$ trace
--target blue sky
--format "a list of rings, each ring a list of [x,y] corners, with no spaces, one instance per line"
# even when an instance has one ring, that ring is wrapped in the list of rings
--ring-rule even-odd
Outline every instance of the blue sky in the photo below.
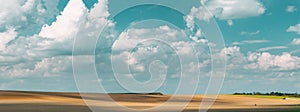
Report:
[[[225,53],[227,62],[226,67],[226,75],[221,93],[246,92],[258,91],[263,92],[275,91],[288,92],[300,92],[300,49],[300,5],[300,1],[296,0],[283,1],[275,0],[199,0],[192,0],[188,2],[181,0],[174,2],[158,0],[147,0],[143,1],[137,0],[124,0],[122,4],[117,0],[50,0],[14,0],[0,5],[0,89],[5,90],[65,91],[78,91],[74,78],[74,73],[79,71],[81,79],[77,79],[77,84],[86,87],[85,91],[96,91],[97,85],[102,84],[107,92],[121,92],[144,91],[160,91],[166,93],[175,93],[181,78],[186,79],[185,86],[180,93],[193,93],[193,87],[197,87],[197,93],[204,93],[207,88],[208,82],[211,75],[212,65],[211,57],[218,57]],[[215,20],[222,34],[225,48],[215,49],[216,43],[207,39],[208,33],[205,32],[205,26],[196,26],[196,22],[210,22]],[[82,57],[86,57],[76,61],[76,68],[72,68],[72,58]],[[91,75],[94,66],[98,74],[96,78]],[[149,85],[141,83],[151,79]],[[77,51],[72,55],[74,44]],[[210,11],[209,15],[206,10]]]

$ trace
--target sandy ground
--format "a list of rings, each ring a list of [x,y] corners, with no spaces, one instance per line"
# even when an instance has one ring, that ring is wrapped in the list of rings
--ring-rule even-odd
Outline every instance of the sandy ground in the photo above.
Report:
[[[85,103],[82,99],[78,93],[64,93],[30,92],[4,91],[0,91],[0,112],[92,112]],[[171,112],[176,111],[184,104],[185,100],[192,96],[182,95],[177,97],[169,103],[163,103],[170,99],[171,95],[154,95],[132,94],[110,94],[110,98],[114,99],[117,103],[108,99],[102,94],[83,94],[86,101],[92,107],[95,109],[101,109],[100,112],[131,111],[118,108],[120,105],[130,109],[150,109],[160,105],[164,105],[161,109],[157,109],[157,111],[164,112]],[[216,101],[209,111],[210,112],[233,112],[231,111],[240,112],[272,111],[275,112],[300,112],[300,99],[295,99],[289,98],[285,100],[281,99],[257,98],[246,96],[220,95]],[[184,110],[184,112],[195,112],[199,111],[199,106],[201,101],[203,97],[202,95],[193,96],[192,100]]]

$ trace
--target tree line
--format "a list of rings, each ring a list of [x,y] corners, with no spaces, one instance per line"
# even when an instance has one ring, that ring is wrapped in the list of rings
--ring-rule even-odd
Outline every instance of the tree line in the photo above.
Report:
[[[261,93],[263,92],[254,92],[248,93],[245,92],[241,93],[234,93],[234,95],[261,95],[276,96],[287,96],[296,97],[300,97],[300,94],[296,93],[289,93],[275,92]]]

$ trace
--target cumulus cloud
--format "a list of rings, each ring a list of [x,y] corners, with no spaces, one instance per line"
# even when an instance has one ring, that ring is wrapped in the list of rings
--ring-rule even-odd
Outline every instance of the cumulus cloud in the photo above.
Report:
[[[186,17],[187,23],[189,23],[191,25],[193,22],[195,17],[196,18],[200,20],[206,20],[206,21],[210,20],[213,16],[214,15],[210,13],[209,10],[208,11],[205,7],[201,7],[201,5],[199,8],[193,7],[192,8],[189,15]]]
[[[160,60],[164,64],[165,64],[168,71],[168,77],[179,78],[174,76],[195,77],[197,72],[201,69],[207,73],[210,71],[209,67],[210,61],[208,45],[209,44],[208,40],[197,38],[203,36],[201,30],[196,31],[194,35],[186,35],[182,30],[173,28],[173,27],[163,25],[155,28],[130,28],[123,32],[121,34],[118,39],[114,44],[112,49],[113,55],[112,59],[115,66],[115,72],[122,73],[124,75],[128,74],[128,68],[130,69],[133,76],[139,79],[139,76],[149,75],[149,68],[152,62],[156,62],[156,60]],[[180,74],[180,70],[185,74]],[[196,59],[198,55],[199,59]],[[180,57],[183,60],[179,60]]]
[[[14,28],[8,27],[6,31],[4,32],[0,32],[0,51],[4,50],[6,46],[8,43],[9,42],[16,38],[17,34],[18,34],[15,30]]]
[[[27,10],[24,10],[24,8],[27,8],[28,11],[28,8],[32,8],[28,6],[32,0],[29,1],[22,6],[21,3],[23,3],[19,0],[20,1],[16,0],[13,0],[15,1],[8,1],[4,4],[1,4],[0,12],[1,10],[0,17],[0,23],[2,26],[4,22],[5,23],[11,19],[15,17],[17,17],[21,15],[23,15],[21,14]],[[13,9],[15,10],[10,10]]]
[[[89,43],[90,39],[96,40],[98,37],[102,28],[107,22],[109,27],[113,27],[114,25],[111,21],[107,20],[108,15],[109,17],[108,6],[108,1],[106,0],[100,0],[96,5],[95,3],[94,8],[93,8],[88,11],[88,10],[85,6],[82,0],[73,0],[68,3],[66,7],[60,16],[57,16],[57,20],[50,25],[45,24],[42,28],[39,34],[40,37],[43,38],[47,39],[49,41],[42,42],[40,45],[44,47],[44,49],[50,49],[60,51],[71,52],[73,46],[73,42],[76,37],[77,41],[81,41],[80,46],[84,47],[89,50]],[[76,12],[73,11],[76,10]]]
[[[71,0],[60,15],[56,7],[58,0],[39,2],[34,1],[36,0],[29,0],[24,4],[15,5],[21,10],[16,10],[15,15],[10,15],[6,18],[0,17],[0,21],[5,21],[5,25],[1,25],[0,42],[0,76],[6,79],[14,79],[16,78],[23,79],[31,77],[47,77],[47,78],[59,76],[60,77],[72,77],[71,58],[73,40],[79,36],[83,45],[80,45],[83,49],[91,43],[84,42],[89,39],[96,40],[103,26],[107,23],[109,27],[114,27],[114,23],[106,19],[110,15],[108,11],[108,0],[100,0],[89,12],[84,6],[81,0]],[[120,35],[120,46],[116,45],[114,50],[124,50],[122,52],[113,57],[120,62],[118,65],[124,64],[129,65],[130,69],[134,70],[137,76],[142,75],[146,72],[148,72],[149,62],[144,62],[143,60],[153,61],[160,57],[168,67],[165,66],[159,67],[168,70],[169,73],[174,73],[179,70],[179,60],[175,60],[175,56],[176,52],[166,53],[164,51],[172,51],[169,45],[178,51],[178,55],[184,55],[186,59],[187,63],[183,63],[185,70],[192,72],[201,67],[207,67],[209,62],[210,61],[202,61],[198,67],[196,63],[190,63],[194,58],[190,57],[193,52],[193,47],[199,44],[193,44],[189,42],[192,40],[201,44],[208,44],[207,40],[200,38],[203,34],[200,29],[192,36],[185,35],[183,30],[177,30],[167,26],[159,26],[161,27],[150,29],[130,29]],[[139,44],[140,41],[149,39],[150,38],[159,38],[167,43],[160,41],[164,47],[158,47],[158,45],[148,43],[144,44]],[[131,53],[124,51],[136,46],[132,45],[138,45],[140,49],[135,49],[137,54],[128,59],[127,56]],[[35,31],[30,34],[25,33],[31,28],[24,28],[27,26],[32,24],[37,22],[38,26],[33,26]],[[197,54],[202,54],[203,48],[201,47],[195,49]],[[101,54],[102,58],[109,60],[109,55]],[[55,21],[48,23],[53,18],[55,15],[56,17]],[[108,73],[110,73],[110,69],[102,68]],[[11,12],[2,13],[1,11],[0,15],[4,15]],[[157,55],[150,55],[154,52],[159,54]],[[8,18],[13,21],[7,22]],[[103,66],[103,62],[98,65]],[[125,71],[128,67],[123,67]],[[192,74],[184,74],[188,76]],[[145,56],[148,52],[149,55]],[[32,23],[29,21],[35,21]],[[158,67],[154,65],[153,67]]]
[[[87,10],[87,9],[81,0],[71,0],[67,5],[61,15],[57,16],[57,18],[56,22],[53,22],[51,26],[45,24],[41,30],[41,31],[39,34],[39,36],[51,39],[53,39],[56,41],[62,41],[69,38],[74,38],[79,28],[83,15],[86,14]]]
[[[300,65],[299,67],[300,62],[300,58],[296,56],[292,56],[292,55],[288,53],[284,53],[281,55],[273,55],[267,52],[263,52],[261,53],[250,53],[248,57],[249,61],[251,62],[248,66],[249,68],[254,69],[260,69],[264,70],[273,69],[277,71],[284,70],[290,70],[299,69]]]
[[[0,75],[7,78],[12,77],[27,77],[37,75],[41,75],[45,77],[50,76],[62,75],[66,74],[71,75],[71,64],[72,47],[73,41],[76,36],[76,32],[82,32],[80,36],[97,38],[96,36],[100,29],[107,21],[106,19],[109,15],[107,5],[107,0],[101,0],[88,12],[83,3],[82,0],[70,0],[63,12],[57,17],[56,21],[48,25],[48,23],[43,21],[49,21],[47,16],[53,17],[53,15],[59,14],[56,8],[58,0],[42,2],[38,0],[28,0],[24,4],[13,2],[13,7],[21,7],[16,9],[17,15],[9,16],[5,18],[0,18],[1,22],[8,18],[12,20],[17,20],[21,18],[23,22],[18,22],[14,23],[10,21],[5,21],[5,24],[10,25],[5,27],[5,31],[0,33],[0,50],[2,50],[0,53]],[[37,34],[30,35],[24,34],[19,28],[30,30],[32,28],[21,28],[27,24],[34,24],[27,21],[27,17],[35,17],[30,19],[36,22],[40,21],[38,26],[33,26],[40,32],[34,32]],[[1,16],[13,10],[7,10],[12,8],[4,8],[5,10],[1,10]]]
[[[240,66],[245,63],[247,62],[247,60],[245,56],[243,56],[245,55],[241,53],[240,48],[241,47],[234,46],[233,47],[229,47],[222,49],[221,53],[222,53],[227,55],[227,62],[231,62],[227,64],[227,68],[232,70],[236,69],[240,69]]]
[[[228,55],[232,55],[235,56],[239,54],[240,54],[240,48],[236,46],[231,47],[225,48],[221,51]]]
[[[118,40],[117,41],[114,45],[113,48],[115,50],[125,50],[132,49],[138,44],[149,39],[160,39],[166,42],[174,42],[182,40],[187,40],[186,36],[185,35],[182,31],[180,31],[173,29],[168,26],[161,26],[157,28],[140,28],[138,29],[134,28],[128,29],[128,30],[121,33]],[[163,37],[165,38],[162,38]]]
[[[71,64],[72,58],[71,56],[59,56],[57,57],[45,58],[39,62],[36,63],[34,69],[33,68],[32,72],[39,72],[34,74],[40,74],[46,77],[51,76],[58,76],[66,74],[67,73],[68,75],[72,68]]]
[[[258,16],[264,13],[266,9],[265,8],[261,2],[257,0],[202,0],[203,5],[215,16],[220,19],[233,19],[246,18],[256,16]]]
[[[294,32],[298,34],[300,34],[300,24],[298,24],[294,26],[291,26],[285,31],[290,32]]]
[[[96,3],[93,9],[89,11],[91,12],[89,14],[90,18],[101,19],[108,17],[110,14],[108,11],[108,0],[98,0],[98,1],[97,5]]]
[[[300,67],[300,57],[296,56],[293,56],[289,53],[283,53],[279,55],[275,55],[268,52],[250,52],[246,55],[245,55],[240,51],[240,47],[234,46],[232,47],[225,48],[221,51],[224,52],[227,56],[227,62],[229,62],[227,66],[230,72],[231,71],[239,71],[239,70],[251,72],[253,70],[260,70],[260,72],[269,71],[285,72],[291,70],[299,69]]]
[[[43,24],[47,24],[54,19],[52,18],[56,16],[60,13],[59,12],[57,8],[56,8],[59,1],[57,0],[46,1],[38,0],[15,0],[11,1],[6,1],[5,4],[1,4],[0,7],[0,30],[5,28],[9,26],[15,28],[18,33],[22,35],[32,35],[39,32],[40,28],[39,30],[37,27],[41,27]]]
[[[187,24],[187,28],[194,29],[194,23],[195,19],[203,20],[208,21],[212,18],[214,17],[218,18],[222,20],[228,20],[228,25],[232,26],[233,24],[233,19],[238,19],[252,17],[258,16],[264,14],[266,9],[265,8],[262,3],[257,0],[201,0],[202,6],[196,7],[192,7],[189,14],[185,17],[185,20]]]
[[[71,0],[67,5],[61,15],[57,16],[57,20],[50,25],[50,26],[46,24],[42,27],[41,31],[38,35],[45,38],[53,39],[56,41],[63,41],[69,39],[74,39],[78,31],[80,31],[80,33],[85,33],[80,35],[82,36],[87,35],[85,36],[92,37],[98,35],[100,32],[100,27],[102,27],[108,22],[107,17],[109,16],[108,7],[108,1],[106,0],[101,0],[96,4],[95,4],[94,8],[89,11],[89,13],[82,0]]]
[[[113,28],[114,24],[112,21],[106,20],[109,15],[108,8],[108,0],[100,0],[89,12],[84,6],[81,0],[71,0],[60,16],[56,8],[58,0],[45,1],[33,0],[28,0],[23,3],[12,0],[6,2],[12,6],[0,4],[0,72],[0,76],[4,78],[23,78],[31,76],[50,77],[64,75],[71,76],[72,71],[71,64],[72,45],[77,32],[80,32],[77,36],[82,37],[82,47],[83,49],[91,43],[85,43],[85,39],[96,39],[102,27],[107,23]],[[178,75],[173,72],[178,72],[180,67],[176,60],[175,54],[184,57],[183,69],[190,74],[182,74],[191,77],[194,72],[200,69],[208,73],[210,72],[210,55],[219,55],[217,54],[210,54],[209,49],[205,49],[206,45],[213,46],[214,43],[209,42],[203,38],[204,34],[201,30],[197,30],[194,35],[185,35],[183,31],[174,29],[168,26],[160,26],[160,27],[149,29],[129,29],[121,34],[113,49],[117,51],[112,58],[118,62],[116,65],[129,65],[129,69],[134,70],[137,76],[147,72],[150,64],[144,60],[152,61],[161,58],[168,67],[161,67],[165,69],[173,69],[174,71],[168,70],[168,73]],[[258,69],[264,71],[269,71],[274,69],[283,70],[291,70],[299,68],[299,57],[286,53],[279,55],[271,54],[267,52],[243,54],[238,46],[225,48],[219,51],[228,55],[228,67],[232,70],[248,70],[252,71]],[[230,26],[232,19],[244,18],[258,16],[264,13],[265,9],[263,5],[256,0],[250,0],[246,1],[242,0],[213,0],[209,1],[202,1],[213,14],[205,13],[198,13],[205,10],[204,8],[192,8],[190,15],[186,16],[187,26],[194,30],[193,20],[196,18],[204,20],[208,20],[214,16],[223,20],[227,20]],[[151,38],[158,38],[168,43],[161,42],[162,47],[156,44],[151,44],[151,41],[144,43],[143,42]],[[244,44],[265,43],[269,40],[249,40],[240,42]],[[31,29],[25,27],[29,25],[37,25],[31,35],[26,33]],[[105,60],[109,60],[110,56],[103,53],[101,59]],[[100,63],[101,67],[107,71],[111,70],[104,64]],[[199,55],[199,59],[194,59],[193,54]],[[56,19],[54,22],[46,23],[52,20],[55,15]],[[130,50],[133,50],[136,54],[132,55]],[[128,66],[122,68],[128,70]],[[154,53],[159,53],[156,55],[150,55]],[[16,10],[6,10],[12,8]],[[298,43],[296,39],[294,43]],[[21,80],[19,83],[25,82]],[[173,50],[177,52],[170,52]]]
[[[32,62],[27,62],[4,66],[0,67],[1,74],[0,74],[2,77],[9,78],[20,78],[27,77],[35,75],[36,76],[47,77],[60,76],[65,74],[69,74],[69,73],[71,70],[71,61],[72,57],[70,56],[64,57],[66,56],[61,56],[57,57],[45,58],[40,61]]]

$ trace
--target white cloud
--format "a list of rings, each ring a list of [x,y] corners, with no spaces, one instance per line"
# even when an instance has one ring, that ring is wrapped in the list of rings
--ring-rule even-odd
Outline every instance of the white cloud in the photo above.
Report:
[[[223,19],[233,19],[246,18],[256,16],[260,16],[258,15],[264,14],[265,10],[266,10],[262,3],[257,0],[204,0],[204,1],[202,0],[202,2],[207,9],[214,15],[218,18]]]
[[[166,42],[174,42],[182,40],[187,40],[189,39],[185,38],[185,34],[181,31],[176,30],[171,28],[168,26],[159,26],[161,27],[153,28],[142,28],[138,29],[134,28],[131,28],[126,31],[122,32],[113,47],[113,50],[128,50],[132,49],[138,44],[149,39],[160,39]]]
[[[244,40],[246,41],[241,41],[245,43],[251,44],[264,43],[271,42],[268,40]]]
[[[208,51],[204,52],[203,46],[209,44],[208,40],[196,38],[203,35],[201,30],[197,30],[194,36],[190,37],[193,41],[185,37],[188,37],[181,31],[168,26],[160,26],[155,28],[140,28],[138,29],[134,28],[130,28],[126,31],[122,32],[120,36],[116,42],[113,47],[113,60],[114,68],[116,68],[118,73],[128,74],[128,65],[134,74],[132,75],[143,75],[148,74],[147,72],[149,67],[148,64],[155,60],[160,60],[164,62],[164,64],[168,64],[167,67],[171,69],[178,68],[178,69],[168,72],[172,72],[173,76],[178,75],[180,69],[179,68],[182,65],[182,70],[187,74],[182,74],[185,76],[193,76],[193,73],[197,73],[197,70],[202,69],[207,72],[211,69],[204,69],[205,68],[209,68],[210,61],[209,58],[208,49],[204,49]],[[180,63],[176,61],[176,56],[183,58]],[[195,55],[199,55],[199,60],[197,60]],[[200,63],[196,62],[200,61]]]
[[[60,57],[56,57],[46,58],[39,62],[35,64],[34,70],[31,72],[35,72],[35,74],[40,74],[44,76],[44,77],[55,76],[64,75],[62,74],[70,72],[72,71],[72,67],[71,65],[72,57],[70,56],[58,56]]]
[[[298,34],[300,34],[300,24],[298,24],[294,26],[291,26],[285,31],[290,32],[294,32]]]
[[[52,20],[54,19],[52,18],[59,14],[59,12],[57,8],[56,8],[59,1],[57,0],[46,1],[38,0],[11,0],[9,1],[5,1],[5,3],[1,4],[0,5],[0,28],[4,28],[8,26],[14,27],[21,35],[30,35],[32,34],[27,32],[31,32],[36,33],[41,29],[30,28],[32,27],[39,27],[47,23]]]
[[[291,13],[297,11],[297,8],[294,6],[287,6],[286,11],[287,12]]]
[[[196,18],[200,20],[203,20],[208,21],[212,18],[214,17],[218,18],[222,20],[228,20],[228,25],[232,26],[233,24],[233,19],[238,19],[251,17],[258,16],[264,14],[265,10],[266,10],[262,3],[261,3],[257,0],[201,0],[202,6],[198,7],[199,8],[193,7],[191,8],[190,13],[186,16],[185,17],[186,24],[188,28],[192,31],[193,31],[194,27],[194,23]]]
[[[268,40],[243,40],[245,41],[237,42],[233,42],[232,45],[237,45],[250,44],[254,44],[267,43],[271,41]]]
[[[4,32],[0,32],[0,51],[4,50],[8,42],[9,42],[14,39],[16,38],[14,37],[16,37],[18,33],[16,32],[14,28],[8,27],[6,31]]]
[[[227,56],[226,55],[227,59],[227,62],[230,62],[227,64],[227,68],[232,70],[235,69],[240,69],[241,65],[242,65],[247,62],[247,60],[245,56],[243,56],[245,55],[241,53],[240,48],[241,47],[234,46],[232,47],[224,48],[221,52],[222,54],[226,54]]]
[[[234,46],[232,47],[225,48],[221,51],[224,53],[228,55],[235,55],[240,54],[240,48],[236,46]]]
[[[27,77],[35,75],[41,75],[45,77],[67,74],[70,75],[71,59],[73,40],[77,31],[81,32],[84,38],[92,37],[97,38],[96,36],[100,30],[107,21],[106,19],[109,15],[107,6],[105,7],[107,0],[100,0],[99,3],[94,6],[88,13],[82,0],[71,0],[61,14],[50,26],[45,22],[49,16],[53,17],[58,11],[56,8],[58,0],[45,1],[42,3],[35,1],[29,0],[23,6],[16,2],[8,1],[13,3],[12,7],[16,7],[16,11],[19,15],[10,15],[6,18],[0,18],[0,25],[2,20],[5,20],[5,25],[8,24],[6,31],[0,34],[0,44],[1,48],[0,57],[0,75],[7,78],[12,77]],[[41,30],[41,32],[35,32],[38,34],[24,36],[18,32],[23,29],[32,30],[29,28],[21,28],[29,24],[35,24],[27,22],[27,16],[32,16],[34,21],[41,25],[35,26],[38,31]],[[0,10],[0,15],[3,15],[12,10]],[[15,23],[11,22],[20,18],[23,18],[23,22],[17,22]],[[28,10],[28,12],[22,12],[22,10]],[[12,21],[6,21],[8,17]],[[17,7],[23,7],[23,9],[19,8]],[[20,28],[16,26],[22,26]],[[42,28],[43,24],[45,27]],[[12,40],[12,42],[8,44]]]
[[[0,24],[4,28],[8,27],[5,32],[0,33],[0,37],[8,37],[6,38],[0,38],[0,47],[3,51],[0,52],[0,76],[6,78],[19,78],[31,76],[51,77],[52,76],[67,75],[71,76],[71,60],[70,53],[72,49],[72,40],[75,38],[74,33],[79,31],[84,38],[95,37],[99,35],[99,30],[108,21],[107,18],[109,16],[107,4],[108,4],[107,0],[100,0],[90,12],[83,6],[82,1],[76,0],[71,0],[62,14],[63,15],[58,16],[56,21],[48,25],[45,21],[58,14],[56,8],[58,0],[44,1],[44,5],[33,0],[28,0],[22,4],[13,0],[11,0],[6,2],[12,6],[0,4]],[[245,65],[253,65],[252,69],[260,69],[265,70],[262,66],[267,63],[260,57],[267,57],[267,60],[274,60],[266,69],[266,71],[276,67],[280,68],[280,70],[285,70],[296,69],[299,64],[299,57],[293,56],[287,54],[266,56],[259,55],[259,53],[251,58],[251,60],[241,52],[239,47],[231,47],[223,50],[229,57],[230,62],[229,66],[233,69],[240,69]],[[154,29],[132,29],[122,33],[125,38],[130,37],[133,41],[139,38],[146,39],[150,37],[163,37],[174,49],[178,50],[178,54],[185,56],[187,61],[196,49],[198,54],[202,54],[201,47],[197,47],[193,50],[194,44],[184,41],[187,37],[182,32],[173,29],[167,26],[162,26]],[[222,13],[217,13],[215,16],[221,19],[235,19],[256,16],[263,14],[264,10],[257,14],[250,13],[251,10],[241,14],[228,8],[240,9],[242,7],[233,7],[233,5],[240,4],[242,1],[232,1],[232,3],[227,1],[221,1],[217,2],[215,1],[206,1],[215,7],[222,7]],[[147,71],[146,66],[141,63],[137,63],[143,58],[148,60],[149,58],[154,59],[156,58],[151,55],[144,57],[145,52],[141,52],[150,49],[146,48],[144,49],[140,49],[140,57],[133,57],[128,59],[126,56],[121,53],[119,59],[120,57],[125,64],[132,64],[135,70],[142,72]],[[35,17],[31,20],[42,26],[42,24],[46,26],[40,29],[37,26],[36,28],[42,31],[37,34],[26,36],[17,31],[24,29],[25,25],[19,25],[22,23],[33,24],[28,22],[30,16]],[[209,67],[210,61],[206,58],[200,63],[183,63],[184,69],[193,72],[200,68]],[[192,17],[191,15],[186,17],[187,21],[191,21],[189,24],[193,23],[194,16],[199,18],[210,19],[212,16],[208,14],[200,15],[196,13],[204,9],[194,7]],[[200,29],[194,36],[190,37],[192,39],[196,42],[213,44],[204,39],[199,39],[198,37],[204,36]],[[270,42],[266,40],[252,40],[248,41],[244,41],[241,43],[259,43]],[[130,47],[127,48],[133,47],[130,44],[139,42],[134,42],[130,43],[122,43]],[[258,1],[253,9],[262,6]],[[160,55],[166,60],[170,58],[165,55]],[[158,52],[156,47],[149,50]],[[15,39],[12,43],[8,44],[7,43],[14,39]],[[246,2],[257,1],[255,0],[243,1]],[[35,12],[36,14],[29,14],[29,12]],[[235,12],[235,16],[229,17]],[[221,5],[211,3],[214,3],[221,3]],[[12,8],[17,10],[7,10]],[[77,14],[73,14],[75,9]],[[113,26],[113,22],[109,25]],[[1,24],[2,23],[8,24],[6,25]],[[233,11],[230,13],[227,11]],[[188,26],[193,27],[193,25]],[[126,42],[122,40],[121,42]]]
[[[108,11],[108,0],[98,0],[98,1],[97,5],[96,3],[93,9],[91,10],[89,14],[90,18],[99,18],[97,19],[101,18],[105,18],[109,16],[110,14]]]
[[[72,57],[70,56],[59,56],[57,57],[45,58],[40,61],[34,62],[27,62],[15,64],[14,65],[0,66],[0,72],[1,72],[0,76],[8,78],[8,77],[15,78],[19,78],[33,76],[33,75],[37,76],[46,77],[59,76],[63,75],[67,73],[68,74],[73,70],[71,69],[72,65],[71,61]]]
[[[248,68],[256,69],[260,69],[264,70],[273,69],[278,71],[283,70],[291,70],[298,69],[300,68],[299,63],[300,65],[300,58],[296,56],[292,56],[292,55],[288,53],[284,53],[281,55],[273,55],[267,52],[262,52],[264,53],[250,53],[248,58],[250,61],[251,63],[247,66],[253,66]]]
[[[177,53],[181,56],[193,55],[191,53],[195,52],[192,50],[194,50],[192,45],[190,44],[192,43],[181,41],[177,42],[175,42],[170,45],[177,51]]]
[[[300,45],[300,38],[294,38],[291,43],[293,45]]]
[[[194,23],[195,25],[194,20],[194,15],[188,15],[186,16],[185,17],[186,25],[189,29],[190,30],[192,31],[194,28]]]
[[[56,40],[57,41],[62,41],[69,38],[74,38],[74,37],[79,29],[80,23],[82,22],[81,20],[83,16],[87,11],[87,10],[82,0],[71,0],[67,5],[61,15],[57,16],[57,18],[56,22],[53,22],[51,26],[47,25],[44,25],[39,34],[39,36],[47,38]]]
[[[193,7],[192,8],[189,15],[186,17],[187,22],[189,25],[193,25],[194,21],[194,18],[198,18],[200,20],[206,20],[206,21],[210,20],[213,16],[213,14],[212,14],[205,8],[200,6],[199,8]]]
[[[229,26],[233,26],[233,24],[234,24],[232,20],[227,20],[227,22]]]
[[[5,5],[3,2],[0,6],[0,25],[1,25],[14,17],[20,16],[22,12],[21,6],[21,2],[16,0],[11,0],[9,1],[5,1]]]
[[[283,46],[271,46],[273,47],[268,47],[262,48],[256,51],[262,52],[263,51],[275,50],[278,49],[287,49],[289,47]]]
[[[53,50],[62,51],[62,48],[66,52],[72,52],[73,44],[75,37],[77,42],[76,47],[83,47],[82,52],[84,52],[91,48],[90,42],[92,40],[96,41],[102,29],[107,22],[109,28],[114,27],[114,23],[106,18],[110,15],[108,11],[108,0],[99,0],[89,12],[84,4],[82,0],[73,0],[68,3],[66,7],[60,16],[57,16],[57,20],[50,25],[45,24],[40,31],[39,36],[49,40],[44,42],[40,44],[45,49],[49,49]],[[106,37],[114,37],[113,33]]]
[[[249,32],[243,31],[242,30],[241,35],[250,35],[251,36],[256,35],[260,33],[260,30],[255,31],[257,32]]]
[[[291,70],[295,70],[300,68],[300,57],[294,56],[288,53],[283,53],[280,55],[275,55],[268,52],[250,52],[246,55],[245,55],[240,51],[240,47],[234,46],[232,47],[225,48],[221,51],[224,52],[227,56],[227,62],[228,62],[227,66],[228,70],[234,72],[241,71],[246,72],[250,72],[253,70],[261,70],[258,72],[266,72],[270,71],[285,72]]]
[[[23,12],[26,12],[30,10],[34,7],[35,1],[36,0],[27,0],[23,6],[21,8]]]

